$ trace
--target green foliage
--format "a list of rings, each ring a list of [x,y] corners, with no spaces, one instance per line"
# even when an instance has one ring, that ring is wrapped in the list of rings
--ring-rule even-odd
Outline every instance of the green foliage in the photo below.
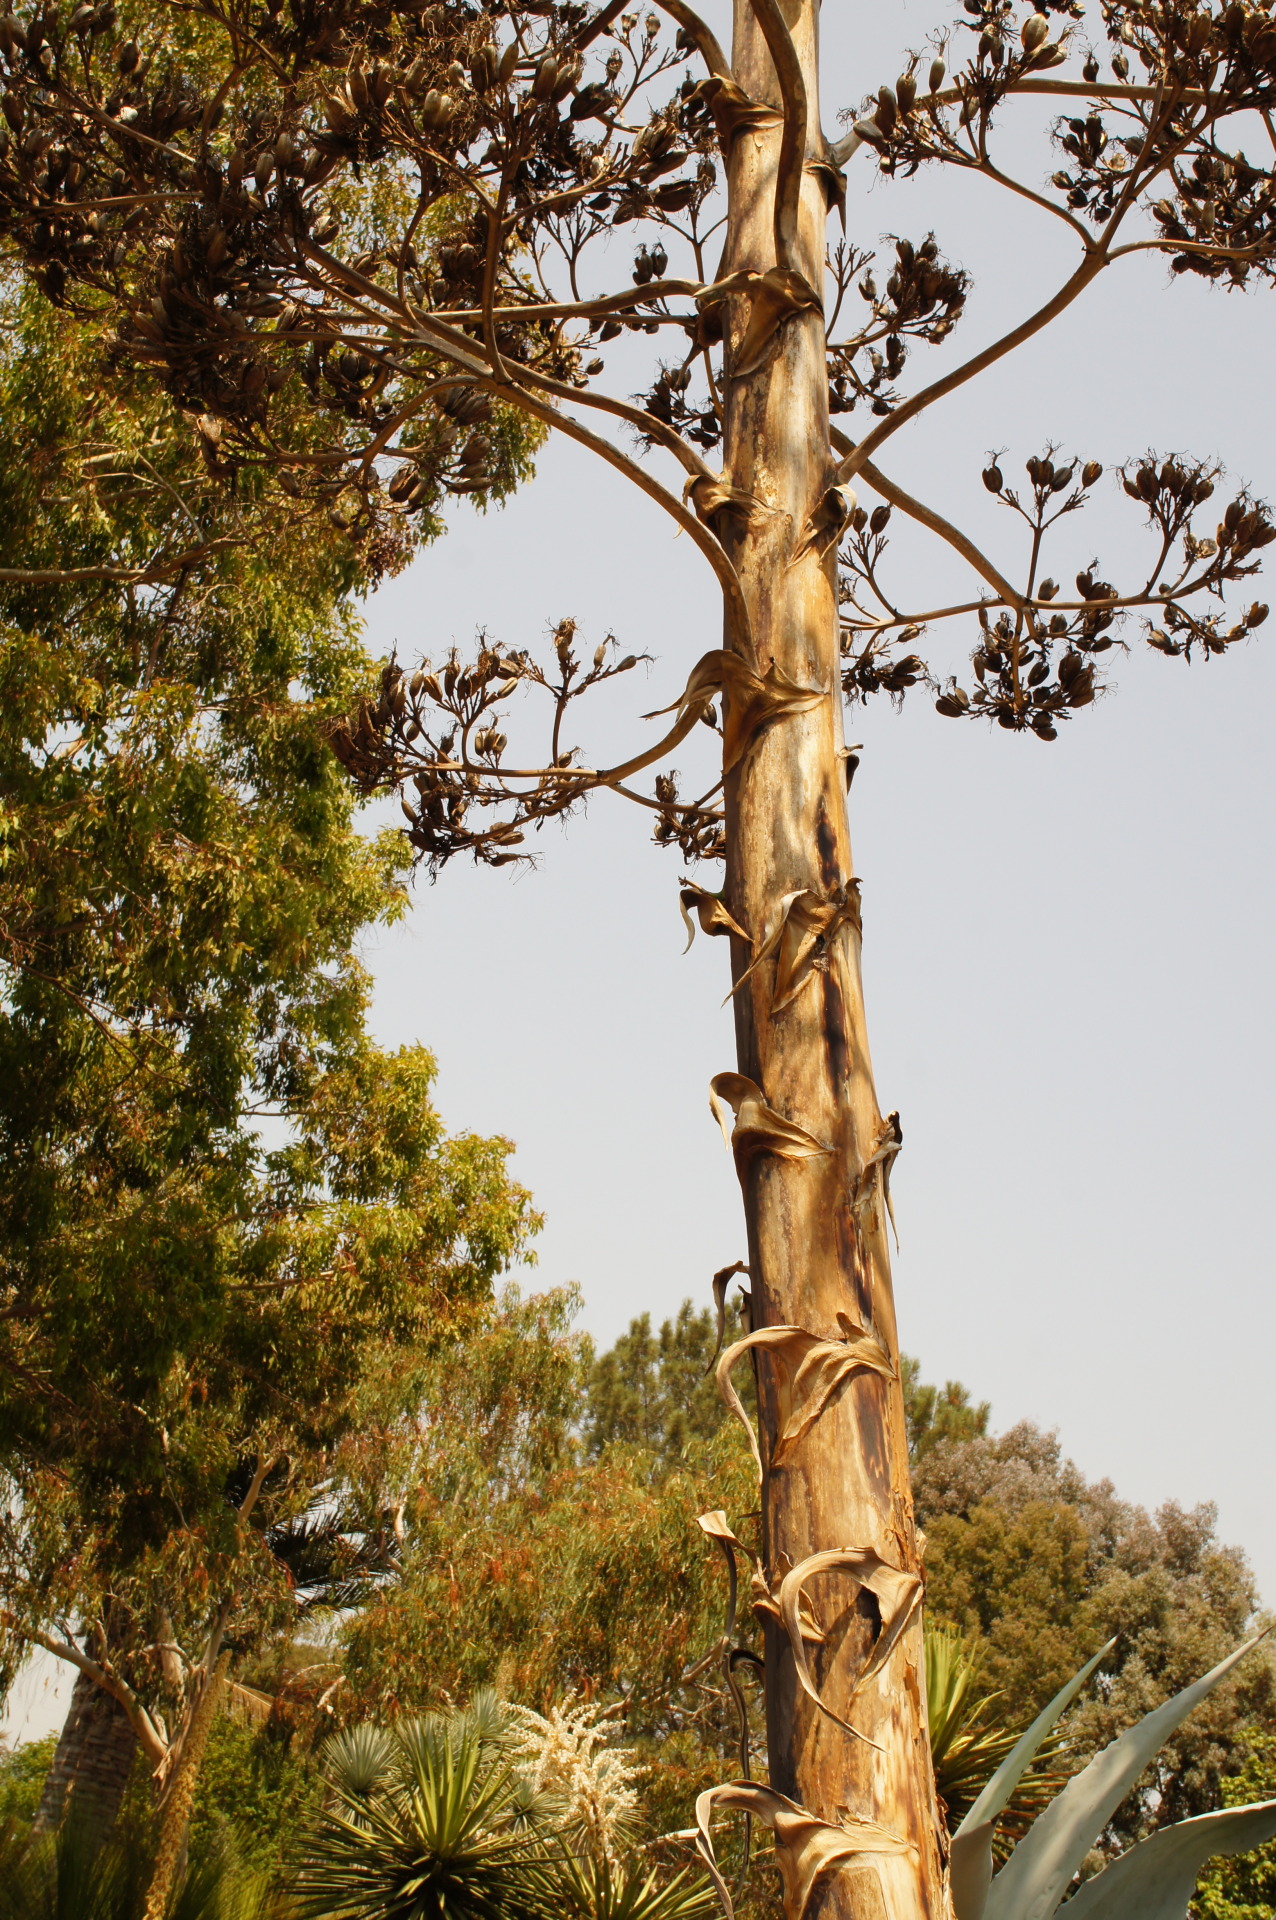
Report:
[[[914,1473],[919,1522],[925,1528],[928,1618],[957,1628],[981,1648],[984,1680],[999,1692],[1006,1718],[1020,1724],[1032,1716],[1099,1645],[1116,1634],[1117,1654],[1103,1682],[1065,1723],[1073,1756],[1082,1761],[1222,1658],[1242,1637],[1254,1615],[1257,1593],[1242,1554],[1218,1543],[1212,1507],[1186,1512],[1170,1504],[1153,1516],[1118,1499],[1109,1482],[1089,1483],[1062,1455],[1056,1439],[1025,1423],[999,1437],[944,1443],[923,1456]],[[1117,1812],[1105,1845],[1130,1844],[1165,1822],[1189,1818],[1217,1806],[1223,1777],[1241,1764],[1245,1738],[1276,1725],[1276,1688],[1270,1656],[1260,1655],[1213,1693],[1207,1703],[1168,1739],[1137,1791]]]
[[[1196,1920],[1269,1920],[1276,1907],[1276,1841],[1271,1841],[1250,1855],[1214,1862],[1202,1878],[1191,1912]],[[1276,1798],[1276,1733],[1252,1731],[1239,1743],[1243,1762],[1239,1770],[1222,1780],[1222,1806],[1233,1808]]]
[[[910,1462],[914,1464],[941,1441],[961,1441],[986,1436],[992,1406],[987,1402],[973,1403],[968,1391],[961,1383],[949,1380],[942,1389],[922,1381],[920,1362],[912,1355],[900,1355]]]
[[[69,1819],[57,1833],[31,1835],[22,1825],[10,1822],[0,1834],[0,1920],[143,1920],[153,1863],[153,1841],[146,1830],[127,1829],[99,1844]],[[245,1872],[225,1847],[204,1850],[194,1844],[167,1911],[166,1920],[265,1920],[275,1908],[269,1887],[259,1878]]]
[[[212,1854],[227,1846],[247,1869],[278,1882],[297,1833],[317,1811],[323,1788],[321,1771],[307,1741],[274,1720],[254,1727],[243,1715],[221,1714],[214,1724],[200,1771],[191,1819],[191,1844],[197,1854]]]
[[[0,1825],[11,1820],[28,1823],[34,1816],[56,1744],[56,1736],[51,1735],[41,1740],[24,1742],[0,1753]]]
[[[8,1522],[0,1538],[5,1662],[12,1671],[34,1632],[64,1638],[76,1620],[143,1708],[181,1725],[184,1680],[144,1649],[173,1640],[196,1660],[214,1621],[238,1654],[293,1625],[299,1604],[345,1603],[394,1563],[378,1492],[361,1480],[362,1508],[347,1491],[338,1458],[359,1421],[366,1435],[398,1419],[405,1363],[479,1302],[537,1225],[526,1194],[507,1178],[508,1142],[447,1135],[430,1099],[434,1062],[422,1048],[378,1049],[365,1030],[369,986],[356,949],[367,927],[395,918],[404,903],[402,842],[363,836],[352,797],[325,746],[325,727],[371,677],[349,601],[361,578],[351,550],[310,525],[293,529],[245,483],[231,498],[143,382],[97,391],[95,329],[27,302],[8,303],[0,343],[0,507],[11,549],[60,576],[50,584],[0,581],[0,1438]],[[139,585],[138,564],[182,539],[194,557],[172,577]]]
[[[584,1433],[587,1453],[599,1455],[616,1442],[645,1450],[663,1471],[683,1456],[691,1442],[708,1440],[722,1424],[724,1408],[714,1380],[712,1361],[717,1338],[714,1317],[708,1309],[697,1312],[690,1300],[684,1300],[675,1318],[663,1321],[658,1336],[652,1334],[649,1314],[639,1315],[613,1346],[595,1360],[588,1381]],[[733,1313],[726,1340],[738,1338],[738,1316]]]

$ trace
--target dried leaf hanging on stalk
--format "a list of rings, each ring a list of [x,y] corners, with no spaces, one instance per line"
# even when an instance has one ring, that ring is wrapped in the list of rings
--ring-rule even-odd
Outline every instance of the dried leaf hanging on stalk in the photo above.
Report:
[[[874,1151],[862,1167],[856,1183],[854,1204],[857,1210],[872,1191],[872,1175],[880,1166],[883,1192],[897,1248],[899,1240],[890,1190],[890,1177],[894,1159],[902,1148],[902,1127],[898,1110],[891,1110],[882,1123],[882,1131]]]
[[[702,932],[707,935],[734,934],[748,942],[749,936],[727,909],[721,894],[716,894],[692,882],[683,880],[679,896],[680,910],[689,935],[683,952],[688,952],[696,934],[690,910],[694,909]]]
[[[734,1920],[734,1909],[729,1891],[718,1867],[712,1842],[711,1821],[719,1807],[755,1817],[771,1828],[775,1836],[775,1857],[782,1879],[785,1920],[801,1920],[815,1887],[831,1872],[860,1855],[899,1855],[916,1851],[909,1842],[870,1821],[848,1819],[838,1826],[821,1820],[773,1789],[750,1782],[733,1782],[702,1792],[696,1800],[696,1846],[721,1899],[726,1920]]]
[[[726,998],[738,993],[759,966],[779,949],[770,1005],[773,1016],[792,1003],[817,970],[822,970],[834,935],[844,924],[861,929],[859,884],[855,880],[827,895],[812,889],[795,890],[781,897],[777,918],[749,965]]]
[[[725,1332],[726,1312],[726,1292],[732,1278],[741,1273],[751,1277],[749,1267],[745,1262],[737,1261],[715,1273],[711,1282],[716,1314],[716,1339],[714,1352],[705,1370],[706,1374],[713,1368],[721,1351]],[[751,1305],[751,1292],[742,1287],[740,1291],[742,1308],[746,1313]]]
[[[695,666],[679,699],[667,707],[642,716],[648,720],[675,711],[680,721],[693,711],[702,714],[715,694],[724,695],[723,738],[723,777],[739,763],[750,744],[767,724],[787,714],[808,711],[827,696],[823,690],[798,687],[773,662],[761,677],[738,655],[721,649],[708,652]]]
[[[822,558],[837,541],[846,525],[856,504],[856,493],[848,486],[829,487],[806,522],[799,540],[788,562],[790,567],[797,564],[808,552],[815,550]]]
[[[719,1358],[715,1371],[719,1391],[726,1406],[744,1426],[760,1473],[762,1462],[757,1436],[729,1375],[737,1361],[746,1351],[766,1350],[781,1364],[777,1395],[779,1422],[770,1464],[773,1469],[782,1464],[785,1455],[815,1421],[842,1382],[858,1369],[866,1368],[890,1380],[896,1375],[888,1353],[870,1331],[854,1328],[844,1315],[838,1314],[844,1337],[830,1340],[793,1325],[760,1328],[731,1345]]]
[[[724,76],[715,74],[700,83],[694,93],[707,104],[725,143],[729,145],[736,134],[746,129],[754,130],[780,125],[784,115],[772,106],[753,100],[737,82]]]
[[[801,312],[821,309],[820,298],[802,275],[793,270],[776,267],[759,276],[750,275],[751,304],[748,322],[731,369],[732,377],[738,379],[750,375],[764,365],[784,323]]]
[[[790,1642],[799,1684],[820,1710],[857,1740],[868,1739],[825,1703],[812,1676],[806,1654],[800,1611],[805,1582],[822,1572],[845,1571],[877,1598],[881,1614],[881,1626],[868,1661],[856,1676],[848,1693],[848,1707],[866,1682],[880,1672],[922,1601],[923,1583],[919,1576],[891,1566],[870,1548],[850,1548],[816,1553],[801,1562],[782,1579],[778,1597],[782,1619]]]
[[[700,520],[708,524],[715,513],[725,510],[749,525],[773,515],[776,510],[767,507],[753,495],[730,484],[725,477],[702,474],[692,476],[683,487],[683,499],[689,500]]]
[[[742,1174],[744,1164],[753,1153],[768,1152],[785,1159],[800,1160],[832,1153],[833,1149],[823,1144],[798,1124],[786,1119],[769,1106],[762,1091],[754,1081],[738,1073],[726,1072],[715,1075],[710,1084],[710,1107],[734,1156],[738,1173]],[[728,1125],[728,1109],[735,1113],[734,1126]]]

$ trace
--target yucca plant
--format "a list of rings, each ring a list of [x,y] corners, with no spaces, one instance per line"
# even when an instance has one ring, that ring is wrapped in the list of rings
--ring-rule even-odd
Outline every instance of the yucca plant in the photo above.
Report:
[[[518,1920],[543,1912],[541,1889],[532,1869],[544,1866],[548,1805],[529,1790],[511,1760],[504,1719],[492,1695],[482,1695],[468,1712],[403,1721],[389,1731],[363,1725],[335,1737],[324,1750],[331,1797],[308,1841],[296,1885],[296,1911],[307,1920]]]
[[[937,1791],[951,1828],[964,1817],[990,1779],[1015,1748],[1021,1728],[1006,1725],[999,1708],[1002,1694],[983,1685],[981,1652],[959,1630],[927,1623],[924,1638],[928,1725]],[[1065,1784],[1067,1776],[1056,1763],[1064,1743],[1056,1732],[1045,1738],[1004,1810],[999,1823],[996,1850],[999,1859]]]
[[[295,1891],[298,1920],[550,1920],[703,1920],[715,1904],[708,1880],[685,1870],[667,1878],[634,1848],[633,1754],[604,1742],[608,1731],[597,1708],[568,1704],[548,1718],[502,1705],[491,1692],[483,1692],[468,1710],[401,1723],[388,1731],[363,1725],[331,1740],[324,1754],[332,1797],[305,1849]]]
[[[713,1888],[705,1877],[684,1870],[663,1882],[657,1871],[631,1857],[614,1863],[606,1854],[595,1855],[564,1848],[550,1855],[543,1885],[547,1909],[567,1920],[706,1920],[718,1907]]]

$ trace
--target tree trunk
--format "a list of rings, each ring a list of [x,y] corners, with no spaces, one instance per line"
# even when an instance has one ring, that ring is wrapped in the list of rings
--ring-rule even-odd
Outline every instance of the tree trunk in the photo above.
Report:
[[[61,1732],[34,1821],[35,1829],[46,1832],[59,1826],[71,1802],[80,1817],[101,1833],[111,1830],[119,1815],[137,1745],[136,1735],[121,1705],[83,1673],[77,1675],[67,1716]]]
[[[763,1549],[772,1590],[791,1566],[824,1549],[871,1548],[894,1568],[919,1574],[886,1229],[885,1184],[890,1162],[873,1159],[894,1137],[879,1110],[871,1071],[861,987],[859,922],[845,798],[835,546],[790,560],[836,466],[829,444],[823,315],[808,310],[785,322],[768,363],[727,383],[725,456],[728,480],[773,510],[727,535],[752,618],[759,674],[773,664],[798,685],[830,696],[763,729],[727,782],[727,904],[756,941],[775,925],[784,897],[804,889],[826,901],[848,894],[848,914],[810,981],[784,1009],[772,1011],[774,964],[765,962],[735,997],[738,1069],[762,1088],[768,1105],[834,1151],[797,1161],[763,1151],[741,1158],[755,1326],[792,1325],[836,1341],[846,1320],[872,1330],[895,1364],[895,1380],[860,1369],[845,1382],[779,1466],[769,1464],[777,1433],[777,1363],[766,1351],[757,1354],[761,1410]],[[879,1676],[848,1701],[879,1624],[878,1603],[846,1573],[814,1577],[808,1595],[827,1640],[808,1649],[822,1698],[876,1746],[852,1738],[801,1691],[784,1629],[766,1621],[766,1714],[771,1784],[822,1819],[868,1818],[913,1844],[910,1854],[862,1856],[821,1884],[807,1912],[875,1920],[939,1920],[948,1910],[927,1729],[920,1610]],[[782,130],[776,125],[739,132],[729,162],[728,272],[776,265],[773,212]],[[752,100],[782,104],[778,78],[750,0],[735,0],[734,72]],[[809,103],[807,154],[820,156],[817,0],[778,0],[801,61]],[[795,264],[812,287],[823,290],[827,207],[820,173],[804,173]],[[752,958],[744,942],[732,939],[736,980]],[[738,354],[744,311],[732,315],[728,345]]]

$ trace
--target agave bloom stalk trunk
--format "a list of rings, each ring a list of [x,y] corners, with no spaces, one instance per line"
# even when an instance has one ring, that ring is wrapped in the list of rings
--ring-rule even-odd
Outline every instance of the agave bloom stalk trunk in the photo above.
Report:
[[[867,1368],[852,1372],[778,1464],[771,1464],[781,1422],[775,1365],[759,1353],[764,1556],[773,1588],[789,1568],[827,1549],[870,1549],[892,1568],[919,1575],[889,1255],[886,1191],[896,1131],[879,1110],[870,1060],[861,981],[858,902],[847,814],[834,547],[818,538],[817,521],[837,463],[830,445],[824,323],[818,306],[785,321],[771,359],[726,384],[726,477],[761,507],[727,536],[752,620],[758,674],[773,666],[796,685],[831,695],[763,730],[727,780],[727,904],[757,942],[774,928],[792,895],[842,908],[808,981],[778,1008],[774,967],[760,965],[734,996],[739,1071],[761,1087],[768,1105],[832,1151],[795,1160],[736,1141],[748,1228],[754,1327],[790,1325],[836,1340],[847,1324],[872,1330],[894,1364],[894,1378]],[[807,1651],[825,1703],[867,1737],[854,1739],[802,1690],[789,1640],[778,1621],[766,1622],[767,1732],[771,1784],[822,1820],[870,1819],[912,1844],[910,1853],[873,1856],[828,1878],[814,1904],[830,1914],[920,1920],[948,1912],[928,1737],[920,1608],[880,1673],[851,1697],[882,1621],[877,1601],[844,1571],[815,1576],[807,1593],[827,1638]],[[782,125],[779,119],[736,136],[730,163],[727,272],[775,269],[783,219]],[[823,289],[827,202],[819,112],[817,0],[779,0],[806,92],[807,122],[797,207],[788,238],[793,265],[812,289]],[[748,96],[782,109],[793,75],[783,90],[753,0],[735,0],[733,69]],[[733,299],[727,330],[737,363],[748,304]],[[738,983],[754,955],[733,937],[733,972]],[[796,560],[807,528],[816,536]],[[741,646],[728,623],[727,648]]]

